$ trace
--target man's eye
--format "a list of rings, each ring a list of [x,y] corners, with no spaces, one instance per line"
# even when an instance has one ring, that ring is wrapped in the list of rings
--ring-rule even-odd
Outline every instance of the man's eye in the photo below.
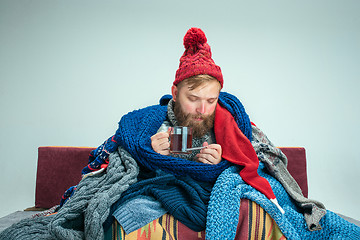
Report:
[[[207,103],[209,103],[211,104],[215,102],[215,99],[211,99],[207,101],[209,102]]]

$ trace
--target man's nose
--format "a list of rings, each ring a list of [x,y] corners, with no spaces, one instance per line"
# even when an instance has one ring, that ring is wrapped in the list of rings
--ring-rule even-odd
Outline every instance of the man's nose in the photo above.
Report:
[[[197,112],[203,114],[206,112],[206,107],[204,102],[200,102],[202,103],[199,103],[199,105],[197,109]]]

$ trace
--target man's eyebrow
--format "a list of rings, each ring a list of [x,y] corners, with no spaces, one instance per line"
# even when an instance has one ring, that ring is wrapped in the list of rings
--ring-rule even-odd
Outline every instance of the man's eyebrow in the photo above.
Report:
[[[201,97],[195,94],[189,93],[188,97],[190,97],[201,98]],[[219,98],[216,96],[212,97],[207,97],[204,99],[214,99],[215,100]]]
[[[190,94],[189,92],[188,97],[194,97],[199,98],[199,96],[195,94],[191,93]]]
[[[218,99],[218,97],[211,97],[208,99]]]

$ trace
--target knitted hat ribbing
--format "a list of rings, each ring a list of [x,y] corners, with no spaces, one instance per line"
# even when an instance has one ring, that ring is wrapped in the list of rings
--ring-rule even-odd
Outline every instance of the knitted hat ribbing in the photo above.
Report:
[[[185,79],[197,75],[206,74],[216,78],[220,83],[223,88],[223,78],[220,67],[216,65],[211,56],[211,51],[210,47],[207,43],[207,39],[203,31],[199,28],[190,28],[184,37],[184,45],[185,49],[184,53],[180,59],[179,69],[176,72],[175,80],[172,84],[176,85]]]

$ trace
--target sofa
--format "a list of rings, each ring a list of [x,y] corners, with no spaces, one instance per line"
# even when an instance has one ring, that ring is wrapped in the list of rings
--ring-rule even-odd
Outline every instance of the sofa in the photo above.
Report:
[[[96,148],[90,147],[56,146],[42,146],[38,148],[38,156],[36,182],[35,199],[35,206],[9,215],[0,219],[0,232],[7,227],[23,218],[28,217],[39,212],[53,207],[59,204],[61,197],[68,188],[77,184],[81,179],[81,171],[88,163],[88,158],[91,151]],[[305,197],[309,196],[308,195],[307,168],[306,163],[306,152],[304,147],[279,147],[288,158],[288,169],[299,185]],[[340,216],[353,223],[360,226],[360,222],[339,214]]]

